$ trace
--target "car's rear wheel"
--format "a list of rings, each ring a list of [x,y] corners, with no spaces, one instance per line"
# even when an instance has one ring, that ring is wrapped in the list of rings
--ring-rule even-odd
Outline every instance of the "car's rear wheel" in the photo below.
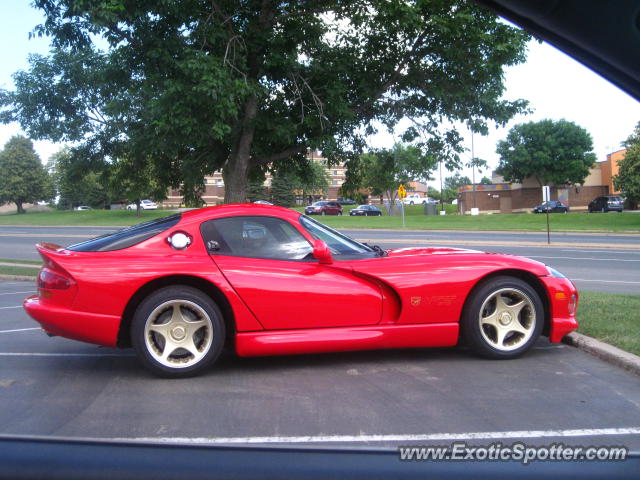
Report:
[[[145,368],[158,376],[175,378],[195,375],[211,365],[218,357],[223,349],[225,336],[225,326],[221,312],[213,300],[199,290],[186,286],[169,286],[156,291],[141,302],[134,315],[131,331],[131,340],[138,357]]]
[[[464,310],[461,321],[462,335],[475,353],[487,358],[504,359],[515,358],[526,352],[535,342],[542,331],[544,320],[544,309],[538,293],[527,283],[517,278],[505,276],[491,278],[476,288]]]

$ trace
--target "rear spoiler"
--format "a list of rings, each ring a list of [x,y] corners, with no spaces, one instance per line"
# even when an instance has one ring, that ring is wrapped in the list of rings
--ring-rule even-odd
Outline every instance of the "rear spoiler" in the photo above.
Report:
[[[52,243],[45,242],[43,243],[36,243],[36,249],[42,258],[44,263],[43,267],[48,267],[55,270],[66,271],[59,265],[58,261],[69,255],[69,251],[65,247]]]

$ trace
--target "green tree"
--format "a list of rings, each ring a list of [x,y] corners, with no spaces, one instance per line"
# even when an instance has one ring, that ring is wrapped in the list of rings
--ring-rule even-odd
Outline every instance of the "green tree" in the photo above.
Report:
[[[632,203],[632,207],[636,207],[640,199],[640,121],[634,131],[623,144],[627,151],[623,160],[619,162],[619,169],[618,174],[613,177],[614,186],[618,190],[622,192],[628,202]]]
[[[51,155],[48,166],[58,197],[57,205],[59,209],[71,209],[80,205],[88,205],[94,208],[104,208],[110,203],[111,197],[109,189],[105,184],[103,177],[99,172],[87,171],[84,167],[83,162],[75,159],[72,150],[66,147]]]
[[[301,191],[303,198],[303,203],[308,194],[319,195],[326,195],[329,187],[330,178],[326,168],[326,164],[322,162],[309,161],[299,172],[296,176],[294,182],[294,189]]]
[[[492,180],[489,178],[485,176],[483,176],[480,181],[480,184],[483,185],[488,185],[492,184]]]
[[[431,178],[429,173],[437,166],[437,158],[424,154],[421,149],[415,146],[408,146],[397,144],[390,150],[384,149],[362,155],[362,168],[363,176],[361,184],[370,189],[373,195],[384,195],[391,206],[391,211],[397,213],[395,206],[395,201],[397,197],[397,190],[400,184],[405,184],[411,181],[421,181],[425,182]]]
[[[264,185],[264,178],[263,178],[259,180],[250,180],[248,185],[247,194],[247,200],[250,202],[254,202],[257,200],[269,200],[269,194],[267,189]]]
[[[469,185],[472,183],[468,176],[463,176],[459,173],[457,173],[452,176],[444,178],[444,189],[457,191],[458,187]]]
[[[5,145],[0,154],[0,205],[12,202],[16,204],[18,214],[26,213],[23,204],[41,201],[50,201],[55,195],[51,179],[34,150],[33,144],[31,140],[22,136],[13,136]]]
[[[134,1],[117,0],[34,0],[34,5],[45,13],[45,21],[34,32],[52,38],[51,56],[30,56],[30,70],[14,74],[15,91],[0,93],[3,122],[18,121],[32,137],[77,143],[87,163],[119,158],[152,158],[163,185],[183,185],[185,196],[199,196],[205,175],[221,169],[225,180],[225,202],[245,201],[248,178],[255,171],[279,170],[281,162],[303,162],[307,149],[319,149],[332,162],[357,159],[366,146],[365,138],[381,124],[392,130],[402,118],[411,117],[413,125],[402,133],[404,142],[424,139],[424,151],[444,148],[460,153],[462,139],[455,131],[441,125],[474,118],[474,131],[486,131],[490,122],[502,125],[527,107],[524,100],[503,100],[503,67],[524,62],[528,34],[499,20],[495,15],[464,0],[436,0],[392,2],[386,0],[278,2],[270,0],[216,0]]]
[[[443,184],[443,190],[440,198],[444,203],[449,203],[457,197],[459,187],[472,184],[471,180],[467,176],[463,176],[458,172],[453,175],[454,176],[445,177]]]
[[[271,201],[276,205],[285,207],[289,207],[293,205],[295,201],[294,189],[295,187],[296,177],[288,172],[276,172],[272,178],[271,189]]]
[[[144,162],[136,161],[126,158],[122,158],[108,165],[104,170],[103,175],[105,182],[109,187],[112,197],[125,200],[136,204],[136,215],[139,216],[141,209],[141,200],[146,199],[150,199],[157,201],[166,198],[167,190],[164,184],[157,180],[158,176],[153,163],[148,161]],[[199,194],[196,198],[185,196],[185,203],[189,206],[198,207],[202,206]]]
[[[591,136],[585,129],[572,122],[564,120],[555,121],[548,119],[537,122],[531,122],[514,126],[508,133],[507,139],[499,142],[496,150],[500,157],[500,162],[497,171],[508,181],[521,183],[527,178],[533,178],[541,185],[563,185],[582,184],[589,173],[589,168],[593,166],[596,156],[592,151],[593,145]]]

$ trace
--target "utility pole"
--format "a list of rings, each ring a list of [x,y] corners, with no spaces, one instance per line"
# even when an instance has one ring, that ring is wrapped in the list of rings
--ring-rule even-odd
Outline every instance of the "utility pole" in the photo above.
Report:
[[[443,161],[441,157],[439,166],[440,174],[440,195],[441,211],[444,210],[444,206],[443,189],[443,185],[442,166]]]
[[[472,167],[472,181],[473,191],[472,195],[473,199],[473,208],[477,208],[476,199],[476,193],[475,170],[475,165],[474,142],[474,133],[472,129],[470,129],[471,131],[471,145]]]

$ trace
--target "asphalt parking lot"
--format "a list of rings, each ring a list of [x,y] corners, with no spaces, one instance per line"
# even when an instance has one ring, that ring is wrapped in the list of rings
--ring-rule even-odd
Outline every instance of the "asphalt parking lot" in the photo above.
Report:
[[[507,444],[521,439],[530,444],[550,444],[556,440],[568,445],[624,445],[640,451],[640,378],[565,345],[552,345],[543,338],[527,356],[514,361],[491,361],[479,359],[460,348],[365,352],[247,359],[226,356],[209,372],[200,377],[183,380],[163,380],[151,376],[139,366],[131,350],[114,350],[58,338],[48,338],[20,308],[21,300],[35,290],[31,282],[0,282],[0,433],[56,436],[213,443],[279,443],[383,446],[416,443],[447,443],[457,439],[483,445],[495,440]]]

